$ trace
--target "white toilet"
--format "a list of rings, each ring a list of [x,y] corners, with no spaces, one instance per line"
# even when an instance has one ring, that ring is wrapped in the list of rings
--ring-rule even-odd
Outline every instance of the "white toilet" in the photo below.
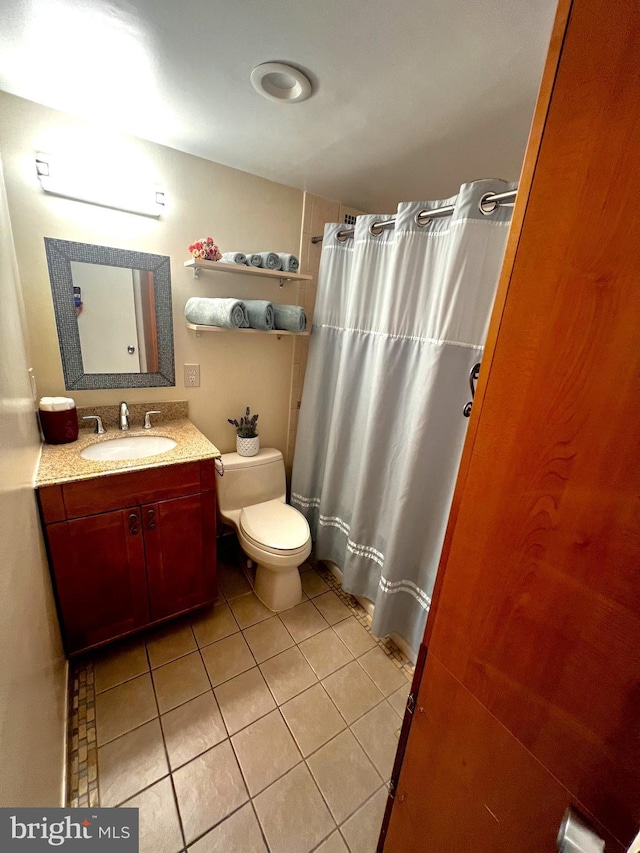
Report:
[[[307,520],[298,510],[286,504],[286,483],[283,456],[279,450],[272,448],[262,448],[256,456],[244,457],[235,452],[221,455],[225,475],[217,477],[218,508],[221,518],[235,528],[241,546],[246,555],[257,563],[254,592],[263,603],[273,611],[285,610],[301,602],[302,594],[299,567],[311,553],[311,535]]]

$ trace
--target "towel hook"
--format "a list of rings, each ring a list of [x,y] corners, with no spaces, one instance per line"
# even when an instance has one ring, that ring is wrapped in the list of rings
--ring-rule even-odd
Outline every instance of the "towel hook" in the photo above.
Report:
[[[463,411],[463,415],[468,418],[471,414],[473,399],[475,396],[475,382],[478,378],[480,370],[480,363],[476,363],[471,369],[469,376],[469,380],[471,392],[472,400],[465,405]]]

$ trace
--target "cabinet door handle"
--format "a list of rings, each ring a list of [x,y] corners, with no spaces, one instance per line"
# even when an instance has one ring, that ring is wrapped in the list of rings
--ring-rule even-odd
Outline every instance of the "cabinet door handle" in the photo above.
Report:
[[[148,530],[152,530],[156,529],[155,517],[155,513],[153,509],[149,509],[147,515],[148,513]]]
[[[138,526],[138,517],[136,513],[131,513],[129,516],[129,530],[131,535],[137,535],[139,531]]]

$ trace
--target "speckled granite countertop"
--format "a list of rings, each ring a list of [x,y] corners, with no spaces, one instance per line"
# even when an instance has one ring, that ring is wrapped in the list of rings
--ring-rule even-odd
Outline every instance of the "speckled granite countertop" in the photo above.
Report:
[[[118,407],[113,406],[79,409],[78,414],[80,420],[84,414],[96,414],[101,416],[107,432],[101,436],[96,435],[92,427],[80,429],[78,440],[67,444],[55,445],[44,444],[35,483],[36,488],[88,479],[113,473],[165,466],[217,457],[222,454],[186,417],[186,404],[160,403],[161,404],[129,405],[131,428],[123,433],[114,425],[113,410],[117,413]],[[84,459],[79,453],[89,445],[122,437],[139,435],[166,436],[178,442],[176,447],[164,453],[135,460],[117,461],[99,461]],[[152,416],[153,429],[145,430],[142,426],[144,411],[159,409],[163,415]]]

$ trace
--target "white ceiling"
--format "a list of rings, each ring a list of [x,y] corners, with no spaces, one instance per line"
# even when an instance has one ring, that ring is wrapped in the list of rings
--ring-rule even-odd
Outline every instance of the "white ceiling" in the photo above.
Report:
[[[460,183],[482,177],[518,178],[557,0],[98,0],[0,0],[0,88],[19,96],[104,123],[122,131],[370,211],[393,212],[398,201],[442,198],[455,194]],[[282,104],[260,98],[248,79],[253,66],[269,61],[287,61],[306,71],[313,84],[312,98],[300,104]]]

